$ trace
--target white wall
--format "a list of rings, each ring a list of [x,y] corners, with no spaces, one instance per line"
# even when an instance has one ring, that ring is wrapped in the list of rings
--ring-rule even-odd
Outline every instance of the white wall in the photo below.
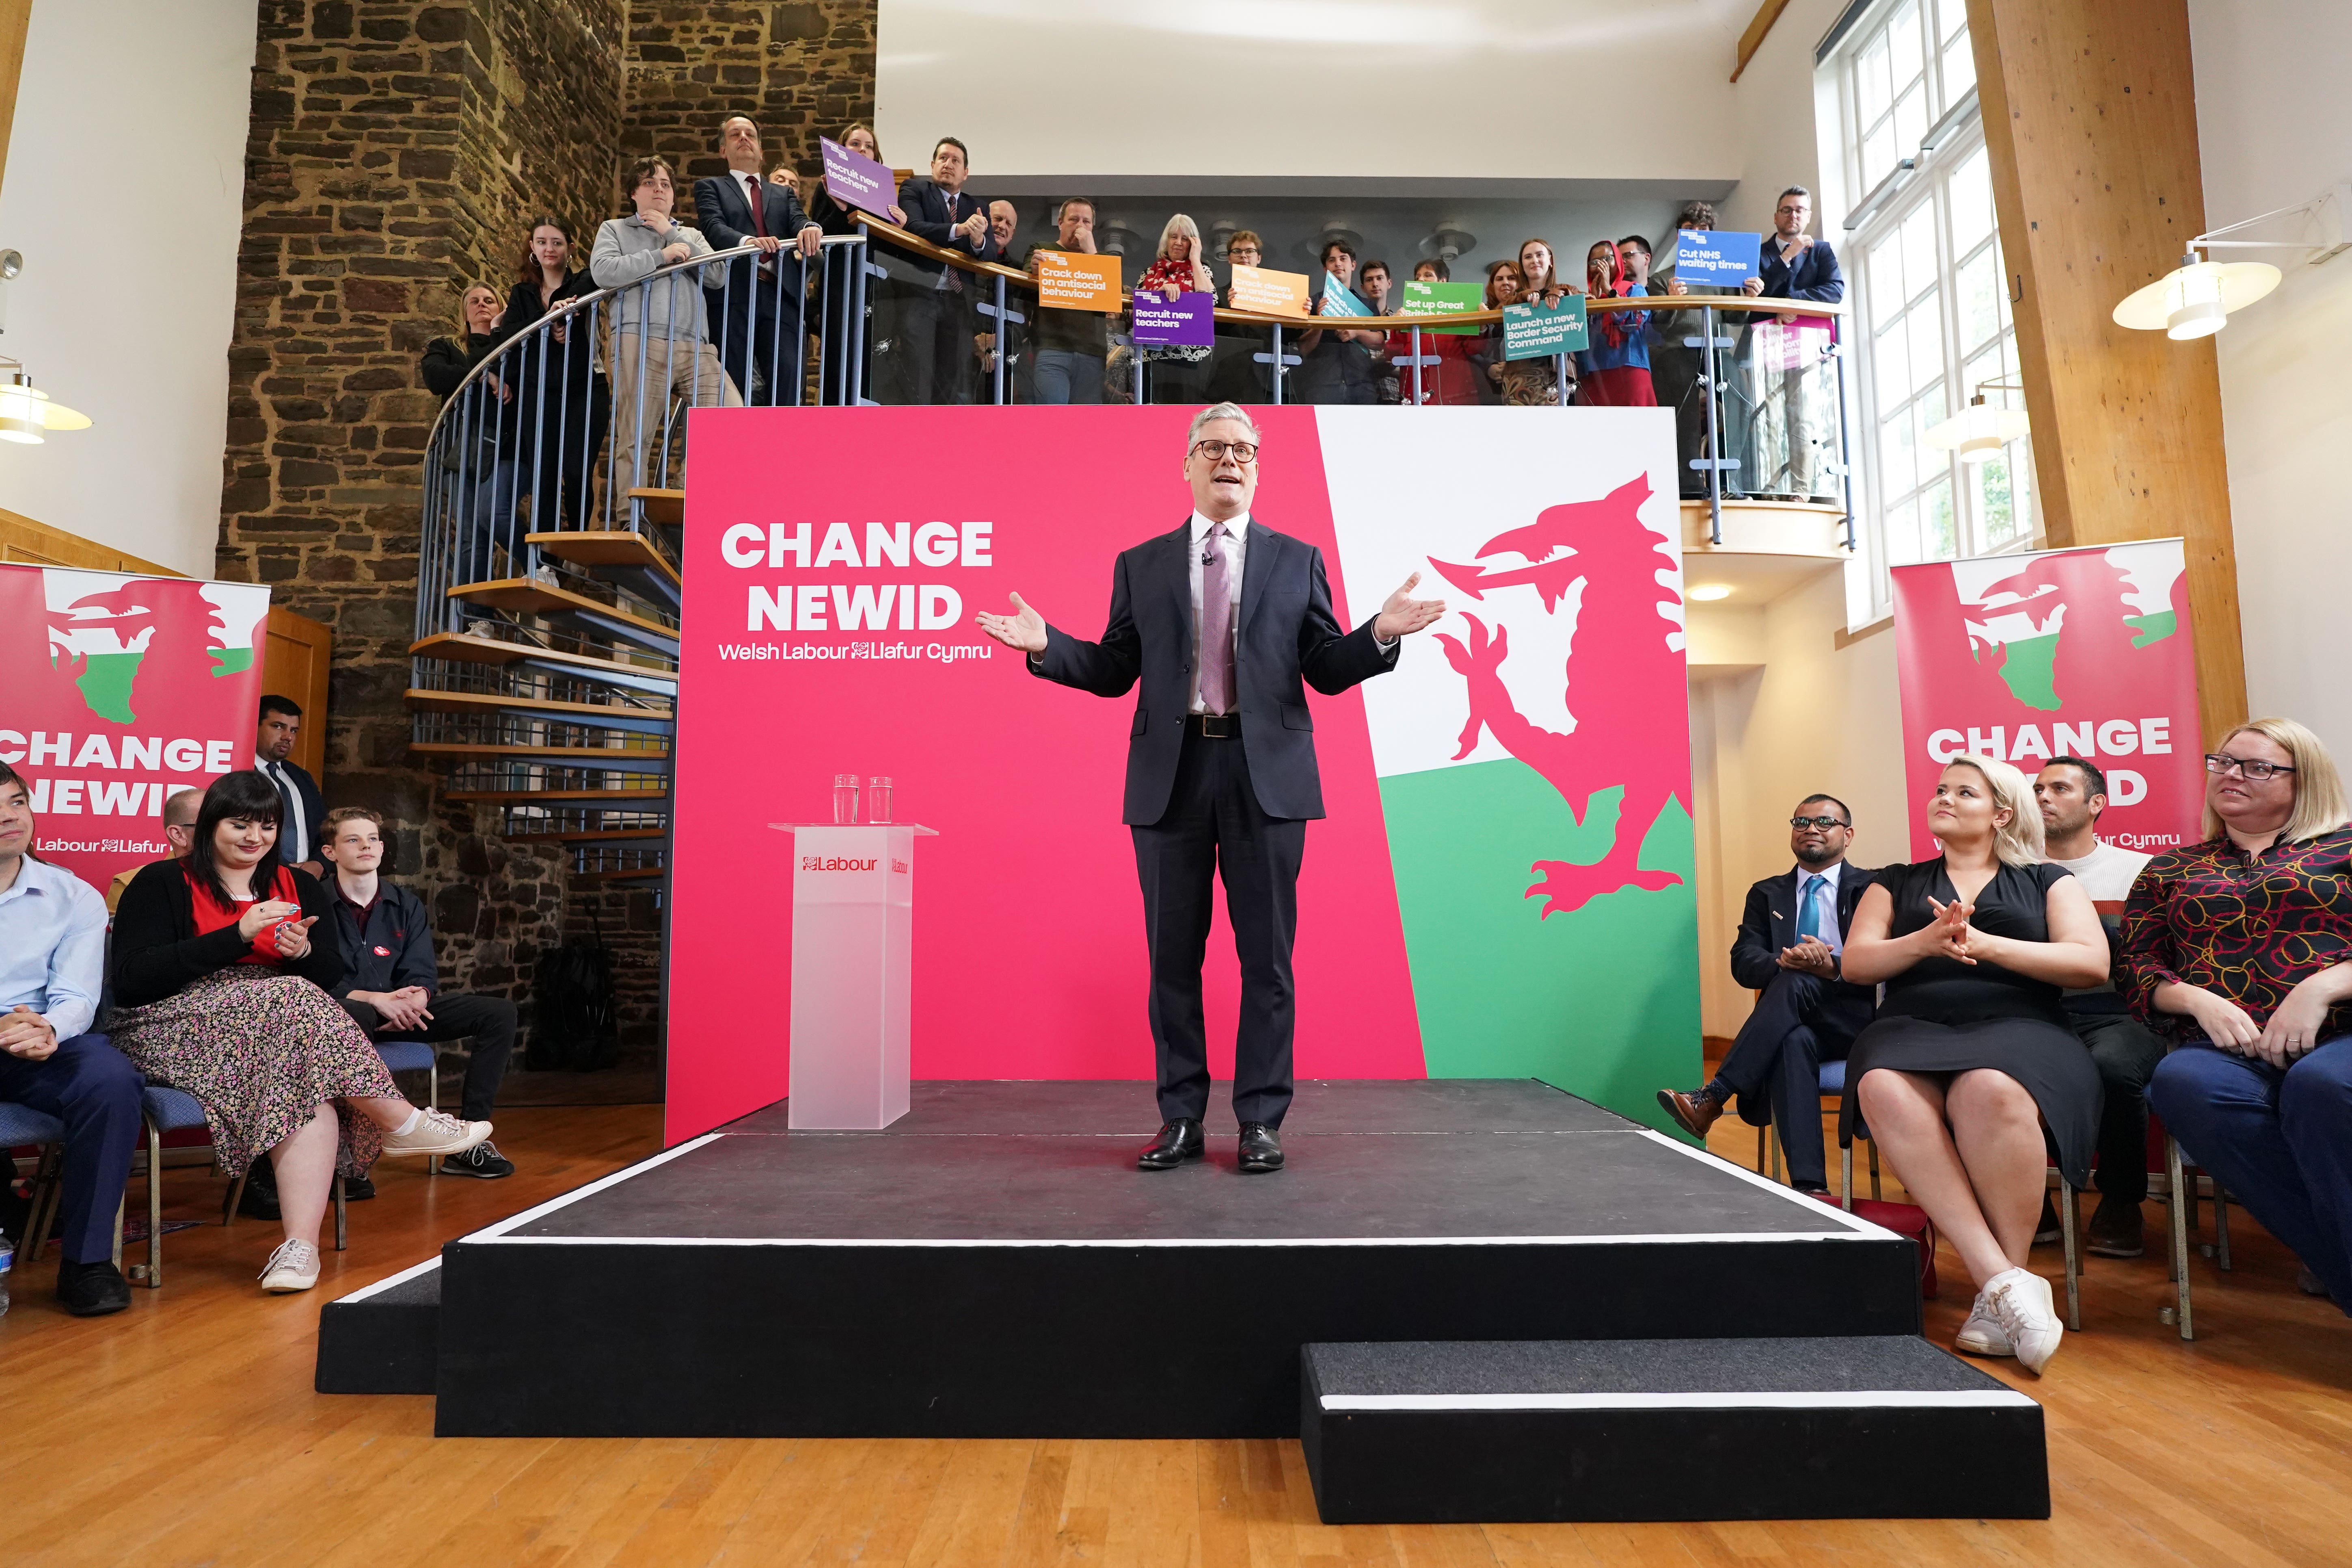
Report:
[[[227,377],[257,0],[40,0],[34,5],[0,198],[0,245],[23,252],[25,272],[6,285],[0,352],[26,361],[37,386],[94,419],[91,429],[53,435],[41,446],[0,445],[0,507],[192,574],[211,575],[219,518]]]
[[[1906,859],[1908,844],[1894,636],[1883,631],[1837,648],[1834,638],[1846,624],[1843,574],[1831,572],[1755,609],[1702,605],[1692,606],[1694,807],[1698,843],[1703,1029],[1708,1035],[1729,1036],[1747,1019],[1752,998],[1729,977],[1726,958],[1750,884],[1791,867],[1787,818],[1800,798],[1820,790],[1842,798],[1854,813],[1853,863],[1874,867]],[[1762,668],[1739,668],[1759,658]]]
[[[878,23],[877,131],[896,163],[919,167],[935,138],[954,133],[971,142],[976,180],[981,174],[1281,176],[1410,178],[1736,177],[1741,167],[1729,68],[1755,0],[1455,0],[1444,7],[1396,0],[1203,0],[1197,5],[1150,5],[1128,0],[884,0]]]
[[[2352,454],[2352,394],[2345,379],[2352,360],[2352,252],[2313,268],[2287,253],[2240,253],[2280,264],[2287,276],[2274,295],[2232,318],[2217,341],[2250,707],[2256,713],[2285,713],[2313,724],[2340,759],[2352,758],[2352,694],[2340,633],[2352,572],[2352,493],[2346,489],[2346,458]],[[2352,56],[2352,8],[2338,0],[2281,0],[2252,6],[2236,0],[2189,0],[2207,224],[2219,226],[2300,201],[2352,174],[2352,94],[2345,90],[2343,62]]]

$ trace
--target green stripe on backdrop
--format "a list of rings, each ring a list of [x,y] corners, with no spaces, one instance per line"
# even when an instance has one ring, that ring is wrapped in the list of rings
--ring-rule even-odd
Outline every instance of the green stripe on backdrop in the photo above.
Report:
[[[1645,837],[1640,865],[1680,875],[1683,883],[1662,891],[1621,890],[1542,919],[1542,900],[1525,898],[1537,860],[1600,861],[1614,832],[1619,790],[1596,793],[1581,826],[1553,786],[1523,762],[1506,760],[1387,776],[1380,782],[1427,1069],[1432,1078],[1538,1078],[1651,1126],[1666,1127],[1654,1091],[1699,1082],[1700,1035],[1693,836],[1689,816],[1671,801]]]

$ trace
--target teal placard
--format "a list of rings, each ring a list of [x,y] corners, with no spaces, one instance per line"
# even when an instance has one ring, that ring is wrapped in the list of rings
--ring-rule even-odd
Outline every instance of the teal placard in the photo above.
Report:
[[[1542,304],[1506,306],[1503,311],[1506,361],[1549,357],[1589,347],[1589,326],[1584,300],[1571,295],[1549,307]]]
[[[1318,314],[1325,317],[1368,316],[1375,313],[1365,302],[1333,275],[1327,274],[1322,289],[1318,297],[1321,302]]]
[[[1478,311],[1486,309],[1482,287],[1475,283],[1435,282],[1417,280],[1404,284],[1402,302],[1397,313],[1403,316],[1448,315]],[[1482,330],[1475,324],[1430,326],[1425,331],[1453,335],[1475,335]]]

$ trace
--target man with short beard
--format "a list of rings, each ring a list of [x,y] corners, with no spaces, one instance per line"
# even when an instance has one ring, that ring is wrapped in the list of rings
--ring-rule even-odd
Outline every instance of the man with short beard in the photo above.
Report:
[[[2065,992],[2063,1001],[2070,1024],[2099,1069],[2105,1094],[2094,1181],[2101,1195],[2088,1227],[2087,1245],[2095,1254],[2120,1258],[2139,1257],[2144,1250],[2141,1206],[2148,1193],[2147,1084],[2164,1054],[2163,1042],[2129,1013],[2124,996],[2112,979],[2103,986]],[[2104,773],[2094,763],[2069,754],[2053,759],[2035,778],[2034,792],[2044,826],[2046,857],[2079,879],[2100,912],[2115,963],[2121,963],[2120,916],[2134,882],[2153,857],[2100,840],[2095,827],[2109,799]],[[2046,1203],[2036,1241],[2056,1240],[2059,1228],[2054,1212]]]
[[[1790,1184],[1810,1194],[1827,1194],[1826,1163],[1820,1109],[1819,1064],[1843,1059],[1873,1014],[1875,988],[1844,982],[1840,969],[1845,933],[1874,872],[1844,862],[1853,830],[1851,811],[1834,797],[1816,794],[1801,802],[1790,820],[1794,871],[1754,883],[1730,956],[1734,978],[1762,994],[1712,1080],[1694,1093],[1660,1089],[1657,1100],[1677,1124],[1700,1141],[1735,1097],[1743,1120],[1760,1128],[1768,1116],[1777,1125]]]

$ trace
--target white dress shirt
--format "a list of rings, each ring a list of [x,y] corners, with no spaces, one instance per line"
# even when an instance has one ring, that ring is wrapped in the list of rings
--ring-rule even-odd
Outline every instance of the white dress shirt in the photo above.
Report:
[[[1816,933],[1833,953],[1842,956],[1843,942],[1837,917],[1837,905],[1841,875],[1844,862],[1841,860],[1816,872],[1800,863],[1795,868],[1797,896],[1796,921],[1802,921],[1804,889],[1809,877],[1819,876],[1824,879],[1822,885],[1816,889],[1813,895],[1819,901],[1820,931]]]
[[[1195,510],[1190,520],[1190,548],[1187,552],[1189,586],[1196,654],[1200,647],[1203,616],[1204,554],[1211,546],[1209,536],[1213,521]],[[1221,551],[1227,566],[1229,592],[1233,610],[1228,626],[1237,653],[1241,600],[1250,515],[1246,512],[1224,524],[1229,533]],[[1188,711],[1197,714],[1208,711],[1200,695],[1201,659],[1197,656],[1192,661],[1189,680]],[[1239,696],[1237,669],[1234,684],[1237,711]]]
[[[44,1016],[60,1043],[86,1032],[93,1020],[101,986],[107,914],[103,899],[71,872],[28,857],[21,860],[15,882],[0,897],[0,1014],[24,1004]]]
[[[310,859],[310,826],[303,818],[303,796],[289,776],[282,772],[281,765],[256,752],[254,766],[278,788],[286,807],[279,827],[278,844],[281,861],[290,866]]]

